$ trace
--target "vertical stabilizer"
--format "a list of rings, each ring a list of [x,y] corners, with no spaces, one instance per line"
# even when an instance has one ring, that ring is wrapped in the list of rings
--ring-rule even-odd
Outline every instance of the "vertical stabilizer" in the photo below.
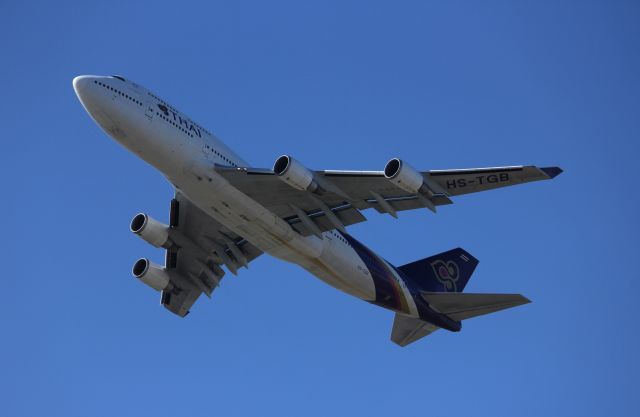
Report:
[[[401,266],[398,269],[413,281],[422,291],[433,292],[462,292],[479,262],[479,261],[462,248],[456,248],[430,257]]]

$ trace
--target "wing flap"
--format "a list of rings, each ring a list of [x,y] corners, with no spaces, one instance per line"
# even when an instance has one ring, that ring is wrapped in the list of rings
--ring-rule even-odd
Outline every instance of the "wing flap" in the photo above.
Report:
[[[342,225],[347,226],[366,221],[366,219],[362,213],[350,205],[341,205],[333,209],[333,212]],[[336,225],[328,218],[322,210],[318,210],[316,209],[308,214],[308,217],[312,219],[318,228],[322,231],[324,231],[336,229]],[[294,229],[304,236],[308,236],[313,234],[313,231],[308,228],[296,215],[283,218],[292,225]]]

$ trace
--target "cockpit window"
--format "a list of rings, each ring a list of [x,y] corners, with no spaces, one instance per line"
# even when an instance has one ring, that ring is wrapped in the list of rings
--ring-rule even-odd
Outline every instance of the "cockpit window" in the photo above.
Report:
[[[111,75],[111,77],[116,78],[124,82],[125,81],[126,81],[122,76],[116,75]]]

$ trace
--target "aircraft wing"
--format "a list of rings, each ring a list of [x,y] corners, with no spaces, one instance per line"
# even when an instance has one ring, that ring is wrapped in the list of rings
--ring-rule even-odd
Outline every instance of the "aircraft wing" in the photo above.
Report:
[[[533,166],[511,166],[505,167],[470,169],[442,170],[434,170],[423,173],[441,186],[446,191],[447,195],[452,196],[471,193],[497,188],[529,182],[552,179],[563,172],[559,167],[552,167],[540,168]]]
[[[540,168],[533,166],[517,166],[471,169],[439,170],[419,172],[429,190],[430,196],[407,192],[386,178],[383,171],[345,171],[335,170],[313,171],[312,175],[322,186],[322,192],[311,192],[297,189],[284,182],[270,169],[244,168],[222,166],[216,165],[215,169],[234,186],[288,222],[300,233],[305,236],[358,223],[366,220],[360,211],[371,207],[381,213],[388,213],[395,217],[399,211],[426,208],[435,212],[437,206],[451,204],[451,196],[482,191],[529,182],[552,179],[563,171],[558,168]]]
[[[261,255],[262,251],[227,229],[201,210],[179,192],[175,197],[171,204],[170,223],[170,236],[176,245],[166,250],[166,269],[176,273],[171,274],[174,287],[171,291],[167,290],[163,291],[161,301],[167,309],[180,316],[184,317],[203,291],[209,297],[218,286],[225,273],[221,266],[225,267],[235,275],[242,266],[247,267],[249,262]]]

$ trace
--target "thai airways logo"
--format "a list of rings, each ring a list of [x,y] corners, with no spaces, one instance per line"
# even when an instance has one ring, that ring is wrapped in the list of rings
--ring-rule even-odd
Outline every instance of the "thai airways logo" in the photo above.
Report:
[[[431,265],[434,271],[435,275],[438,280],[444,287],[446,292],[457,292],[457,282],[460,275],[458,266],[455,262],[451,261],[435,260],[437,261],[432,262]]]
[[[179,115],[175,110],[168,106],[160,103],[156,105],[162,112],[166,118],[169,118],[168,122],[172,123],[174,126],[179,128],[189,134],[196,135],[201,138],[202,134],[199,127],[189,120]]]
[[[162,104],[158,104],[158,108],[163,112],[165,116],[169,116],[169,112],[167,106],[166,106]]]

